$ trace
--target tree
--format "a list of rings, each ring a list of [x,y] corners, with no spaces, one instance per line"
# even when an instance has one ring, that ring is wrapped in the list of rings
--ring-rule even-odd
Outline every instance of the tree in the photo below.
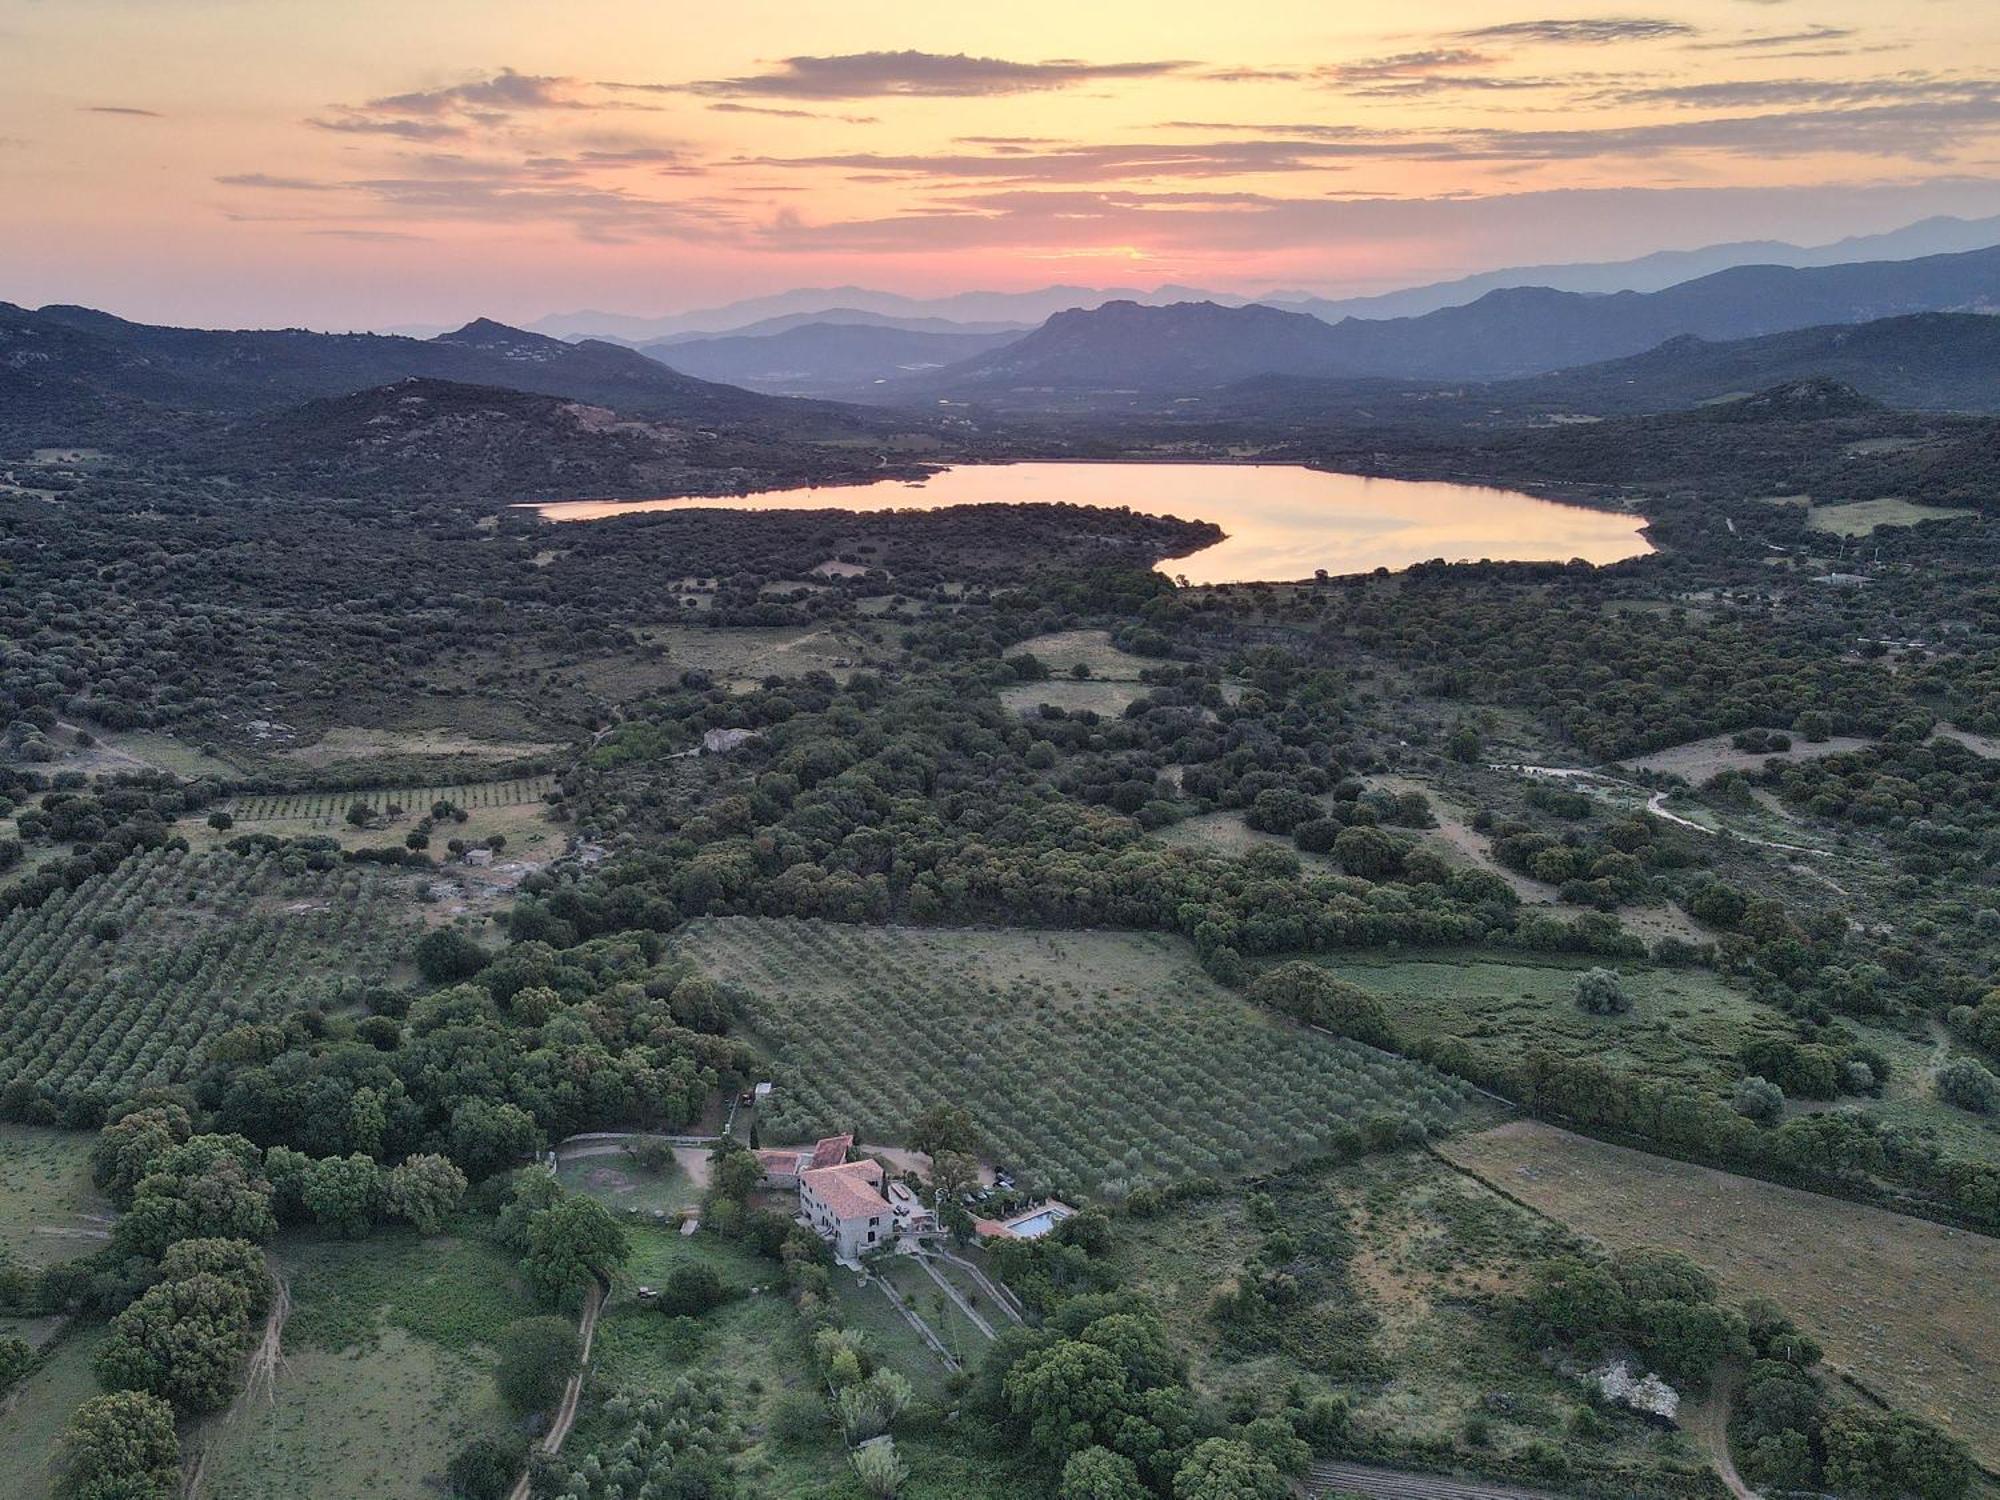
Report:
[[[210,827],[217,831],[227,831],[233,827],[234,821],[232,815],[226,811],[218,810],[209,814],[207,822]]]
[[[1824,1485],[1856,1500],[1956,1500],[1970,1491],[1972,1464],[1961,1446],[1943,1434],[1910,1417],[1853,1406],[1830,1411],[1824,1427]]]
[[[896,1452],[893,1440],[885,1437],[858,1450],[853,1457],[855,1471],[865,1489],[879,1500],[893,1500],[909,1478],[909,1471]]]
[[[623,1228],[604,1206],[582,1195],[565,1195],[551,1206],[531,1215],[527,1225],[528,1248],[522,1271],[535,1291],[552,1305],[571,1308],[578,1306],[591,1282],[607,1279],[629,1254],[629,1241]]]
[[[976,1155],[980,1145],[979,1134],[968,1111],[961,1107],[943,1103],[927,1107],[917,1115],[910,1128],[908,1143],[911,1149],[932,1157],[948,1152]]]
[[[1602,1015],[1623,1014],[1631,1009],[1631,1000],[1624,987],[1621,977],[1616,971],[1594,966],[1577,978],[1574,992],[1575,1002],[1579,1009],[1591,1014]]]
[[[176,1240],[195,1237],[232,1238],[261,1241],[276,1231],[271,1185],[262,1173],[258,1150],[242,1135],[197,1135],[166,1153],[134,1189],[130,1210],[119,1219],[113,1241],[127,1252],[158,1258]]]
[[[1334,839],[1332,855],[1346,873],[1370,880],[1381,880],[1392,876],[1400,866],[1400,852],[1394,840],[1377,828],[1365,825],[1347,827]]]
[[[1278,966],[1258,976],[1249,986],[1248,996],[1256,1003],[1306,1023],[1377,1046],[1389,1046],[1394,1038],[1386,1009],[1377,997],[1310,961],[1296,960]]]
[[[179,1412],[195,1414],[226,1407],[234,1391],[236,1364],[247,1348],[250,1310],[243,1288],[209,1272],[155,1285],[113,1319],[110,1334],[95,1356],[94,1367],[99,1379],[109,1388],[147,1391],[168,1400]]]
[[[756,1154],[725,1138],[713,1151],[710,1158],[710,1180],[712,1192],[722,1198],[738,1204],[744,1203],[762,1180],[762,1169]]]
[[[129,1206],[136,1185],[170,1149],[187,1141],[193,1131],[188,1111],[179,1104],[160,1104],[130,1110],[104,1125],[91,1151],[92,1179],[121,1207]]]
[[[1968,1057],[1959,1057],[1951,1060],[1938,1069],[1934,1079],[1939,1096],[1962,1109],[1981,1114],[2000,1112],[2000,1080],[1979,1061]]]
[[[1150,1494],[1132,1461],[1123,1455],[1100,1446],[1093,1446],[1074,1453],[1063,1467],[1058,1500],[1149,1500]]]
[[[1025,1354],[1007,1371],[1003,1387],[1010,1412],[1027,1424],[1029,1440],[1051,1458],[1063,1458],[1093,1442],[1095,1434],[1119,1408],[1126,1394],[1125,1371],[1116,1356],[1107,1349],[1078,1340],[1063,1339]]]
[[[243,1292],[250,1316],[261,1316],[268,1308],[273,1287],[271,1274],[262,1252],[252,1243],[241,1239],[201,1238],[180,1240],[168,1248],[161,1262],[162,1280],[179,1280],[200,1274],[215,1275]]]
[[[465,1175],[449,1158],[436,1154],[411,1155],[383,1176],[382,1205],[388,1216],[406,1221],[426,1236],[439,1234],[452,1213],[456,1211],[468,1183]]]
[[[506,1328],[500,1338],[496,1381],[502,1398],[521,1415],[550,1409],[558,1402],[579,1358],[578,1331],[564,1317],[544,1316],[515,1321]]]
[[[435,985],[453,984],[474,977],[491,962],[491,956],[474,940],[456,928],[443,927],[430,930],[416,945],[414,956],[418,970],[427,981]]]
[[[454,1108],[447,1132],[449,1155],[473,1182],[516,1165],[533,1153],[542,1135],[533,1118],[517,1106],[474,1097]]]
[[[315,1159],[306,1177],[302,1193],[304,1206],[314,1219],[343,1237],[358,1238],[365,1235],[375,1220],[382,1198],[381,1170],[371,1158],[357,1153],[348,1156]]]
[[[522,1440],[482,1436],[473,1440],[460,1449],[447,1464],[446,1481],[451,1494],[459,1500],[500,1500],[511,1491],[521,1471],[525,1454]]]
[[[1173,1500],[1284,1500],[1290,1489],[1278,1468],[1244,1442],[1225,1438],[1211,1438],[1196,1446],[1173,1477]]]
[[[181,1491],[180,1455],[173,1410],[165,1401],[141,1391],[120,1391],[90,1399],[77,1408],[62,1438],[57,1464],[57,1493],[65,1500],[176,1500]]]

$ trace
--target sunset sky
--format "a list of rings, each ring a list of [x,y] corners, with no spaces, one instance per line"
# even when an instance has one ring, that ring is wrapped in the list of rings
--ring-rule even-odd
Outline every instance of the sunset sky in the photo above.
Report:
[[[649,315],[793,286],[856,283],[916,293],[1050,284],[1371,291],[1515,263],[1605,259],[1737,238],[1822,242],[1939,213],[2000,214],[2000,9],[1986,0],[1673,0],[1613,10],[1458,0],[1363,6],[1316,3],[769,3],[534,3],[480,0],[0,0],[0,301],[77,301],[156,321],[362,327],[492,316],[514,321],[587,306]]]

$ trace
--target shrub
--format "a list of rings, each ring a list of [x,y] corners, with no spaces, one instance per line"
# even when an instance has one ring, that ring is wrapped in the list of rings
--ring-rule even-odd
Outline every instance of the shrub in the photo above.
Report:
[[[577,1363],[579,1351],[577,1331],[564,1317],[545,1316],[520,1320],[508,1326],[500,1338],[496,1382],[503,1399],[518,1412],[525,1414],[549,1409],[557,1403]]]
[[[446,1467],[446,1479],[450,1493],[461,1500],[500,1500],[510,1492],[520,1473],[525,1455],[524,1446],[518,1439],[508,1440],[491,1437],[478,1437],[456,1452]]]
[[[1784,1096],[1781,1087],[1755,1075],[1740,1080],[1736,1087],[1733,1102],[1736,1111],[1748,1118],[1761,1121],[1770,1121],[1779,1117],[1783,1112]]]
[[[1578,977],[1575,987],[1575,1002],[1580,1009],[1591,1014],[1604,1015],[1621,1014],[1630,1011],[1631,1001],[1624,987],[1621,976],[1615,971],[1599,967],[1594,967]]]
[[[2000,1080],[1980,1062],[1967,1056],[1948,1061],[1936,1074],[1936,1086],[1939,1096],[1962,1109],[1981,1114],[2000,1112]]]

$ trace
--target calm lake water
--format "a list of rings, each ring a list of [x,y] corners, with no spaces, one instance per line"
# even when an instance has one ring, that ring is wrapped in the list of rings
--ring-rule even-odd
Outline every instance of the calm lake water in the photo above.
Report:
[[[1404,567],[1429,559],[1612,562],[1648,553],[1643,517],[1560,504],[1505,490],[1449,483],[1400,481],[1317,471],[1294,465],[1138,463],[1021,463],[951,466],[919,484],[900,481],[764,492],[723,500],[707,497],[649,501],[581,501],[536,506],[551,521],[585,521],[624,513],[685,508],[893,510],[1001,502],[1070,502],[1212,521],[1229,533],[1223,542],[1187,557],[1165,561],[1160,569],[1200,584],[1300,580],[1323,568],[1334,575]]]

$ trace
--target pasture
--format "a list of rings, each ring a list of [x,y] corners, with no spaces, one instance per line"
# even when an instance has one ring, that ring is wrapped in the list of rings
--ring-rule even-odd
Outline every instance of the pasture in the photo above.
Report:
[[[94,1138],[89,1133],[18,1124],[0,1124],[0,1261],[33,1268],[92,1252],[107,1239],[115,1211],[91,1183],[89,1155]]]
[[[416,931],[407,906],[408,878],[361,865],[312,872],[300,858],[271,851],[195,853],[161,849],[135,856],[32,909],[16,910],[0,921],[0,1085],[15,1116],[29,1116],[91,1090],[110,1096],[148,1085],[173,1083],[191,1074],[208,1042],[233,1026],[276,1018],[309,1005],[338,1006],[366,982],[387,977]]]
[[[540,1312],[520,1287],[511,1258],[479,1241],[378,1234],[363,1244],[297,1239],[274,1246],[274,1260],[291,1287],[293,1310],[283,1335],[283,1354],[268,1391],[247,1392],[230,1411],[201,1423],[184,1438],[184,1449],[199,1450],[205,1500],[345,1500],[354,1495],[415,1500],[438,1492],[446,1460],[472,1436],[503,1431],[509,1420],[493,1384],[491,1344],[510,1321]]]
[[[769,1139],[800,1139],[854,1127],[865,1140],[895,1145],[922,1109],[947,1102],[969,1110],[995,1160],[1058,1192],[1116,1196],[1144,1183],[1241,1172],[1334,1149],[1372,1117],[1386,1116],[1411,1133],[1447,1130],[1461,1119],[1466,1091],[1436,1071],[1356,1044],[1283,1024],[1212,982],[1180,940],[1152,934],[864,928],[786,919],[716,918],[690,924],[682,948],[708,972],[748,992],[748,1029],[768,1049],[777,1090],[761,1124]]]
[[[1888,497],[1869,500],[1811,506],[1807,519],[1807,528],[1847,538],[1864,537],[1884,526],[1912,526],[1932,521],[1945,521],[1977,516],[1975,510],[1925,505],[1899,498]]]
[[[1008,655],[1030,655],[1038,659],[1057,677],[1068,677],[1080,665],[1091,678],[1127,681],[1139,681],[1143,670],[1154,664],[1147,659],[1121,650],[1112,643],[1109,631],[1100,629],[1081,629],[1048,633],[1023,641],[1009,650]]]
[[[1771,760],[1787,763],[1855,751],[1874,742],[1864,737],[1834,736],[1815,742],[1794,736],[1789,750],[1773,752],[1742,751],[1732,746],[1733,735],[1725,734],[1705,738],[1625,760],[1623,764],[1631,768],[1679,777],[1696,786],[1725,771],[1758,772]]]
[[[1509,955],[1370,956],[1345,954],[1316,960],[1336,974],[1382,997],[1400,1033],[1425,1040],[1460,1039],[1492,1062],[1514,1061],[1530,1045],[1640,1073],[1651,1079],[1720,1090],[1734,1083],[1741,1048],[1754,1037],[1791,1035],[1783,1017],[1707,971],[1625,966],[1622,980],[1633,1007],[1625,1015],[1589,1015],[1574,1004],[1574,984],[1588,962],[1557,959],[1528,961]]]
[[[1535,1122],[1517,1122],[1442,1143],[1441,1152],[1462,1168],[1572,1229],[1616,1248],[1649,1244],[1682,1250],[1711,1272],[1731,1299],[1772,1296],[1824,1345],[1828,1363],[1898,1407],[1917,1413],[1959,1438],[1985,1467],[2000,1467],[2000,1314],[2000,1241],[1920,1220],[1614,1146]]]
[[[0,1406],[0,1492],[13,1500],[46,1500],[52,1493],[51,1464],[57,1453],[60,1436],[76,1406],[102,1392],[92,1369],[92,1360],[107,1331],[101,1326],[78,1328]]]

